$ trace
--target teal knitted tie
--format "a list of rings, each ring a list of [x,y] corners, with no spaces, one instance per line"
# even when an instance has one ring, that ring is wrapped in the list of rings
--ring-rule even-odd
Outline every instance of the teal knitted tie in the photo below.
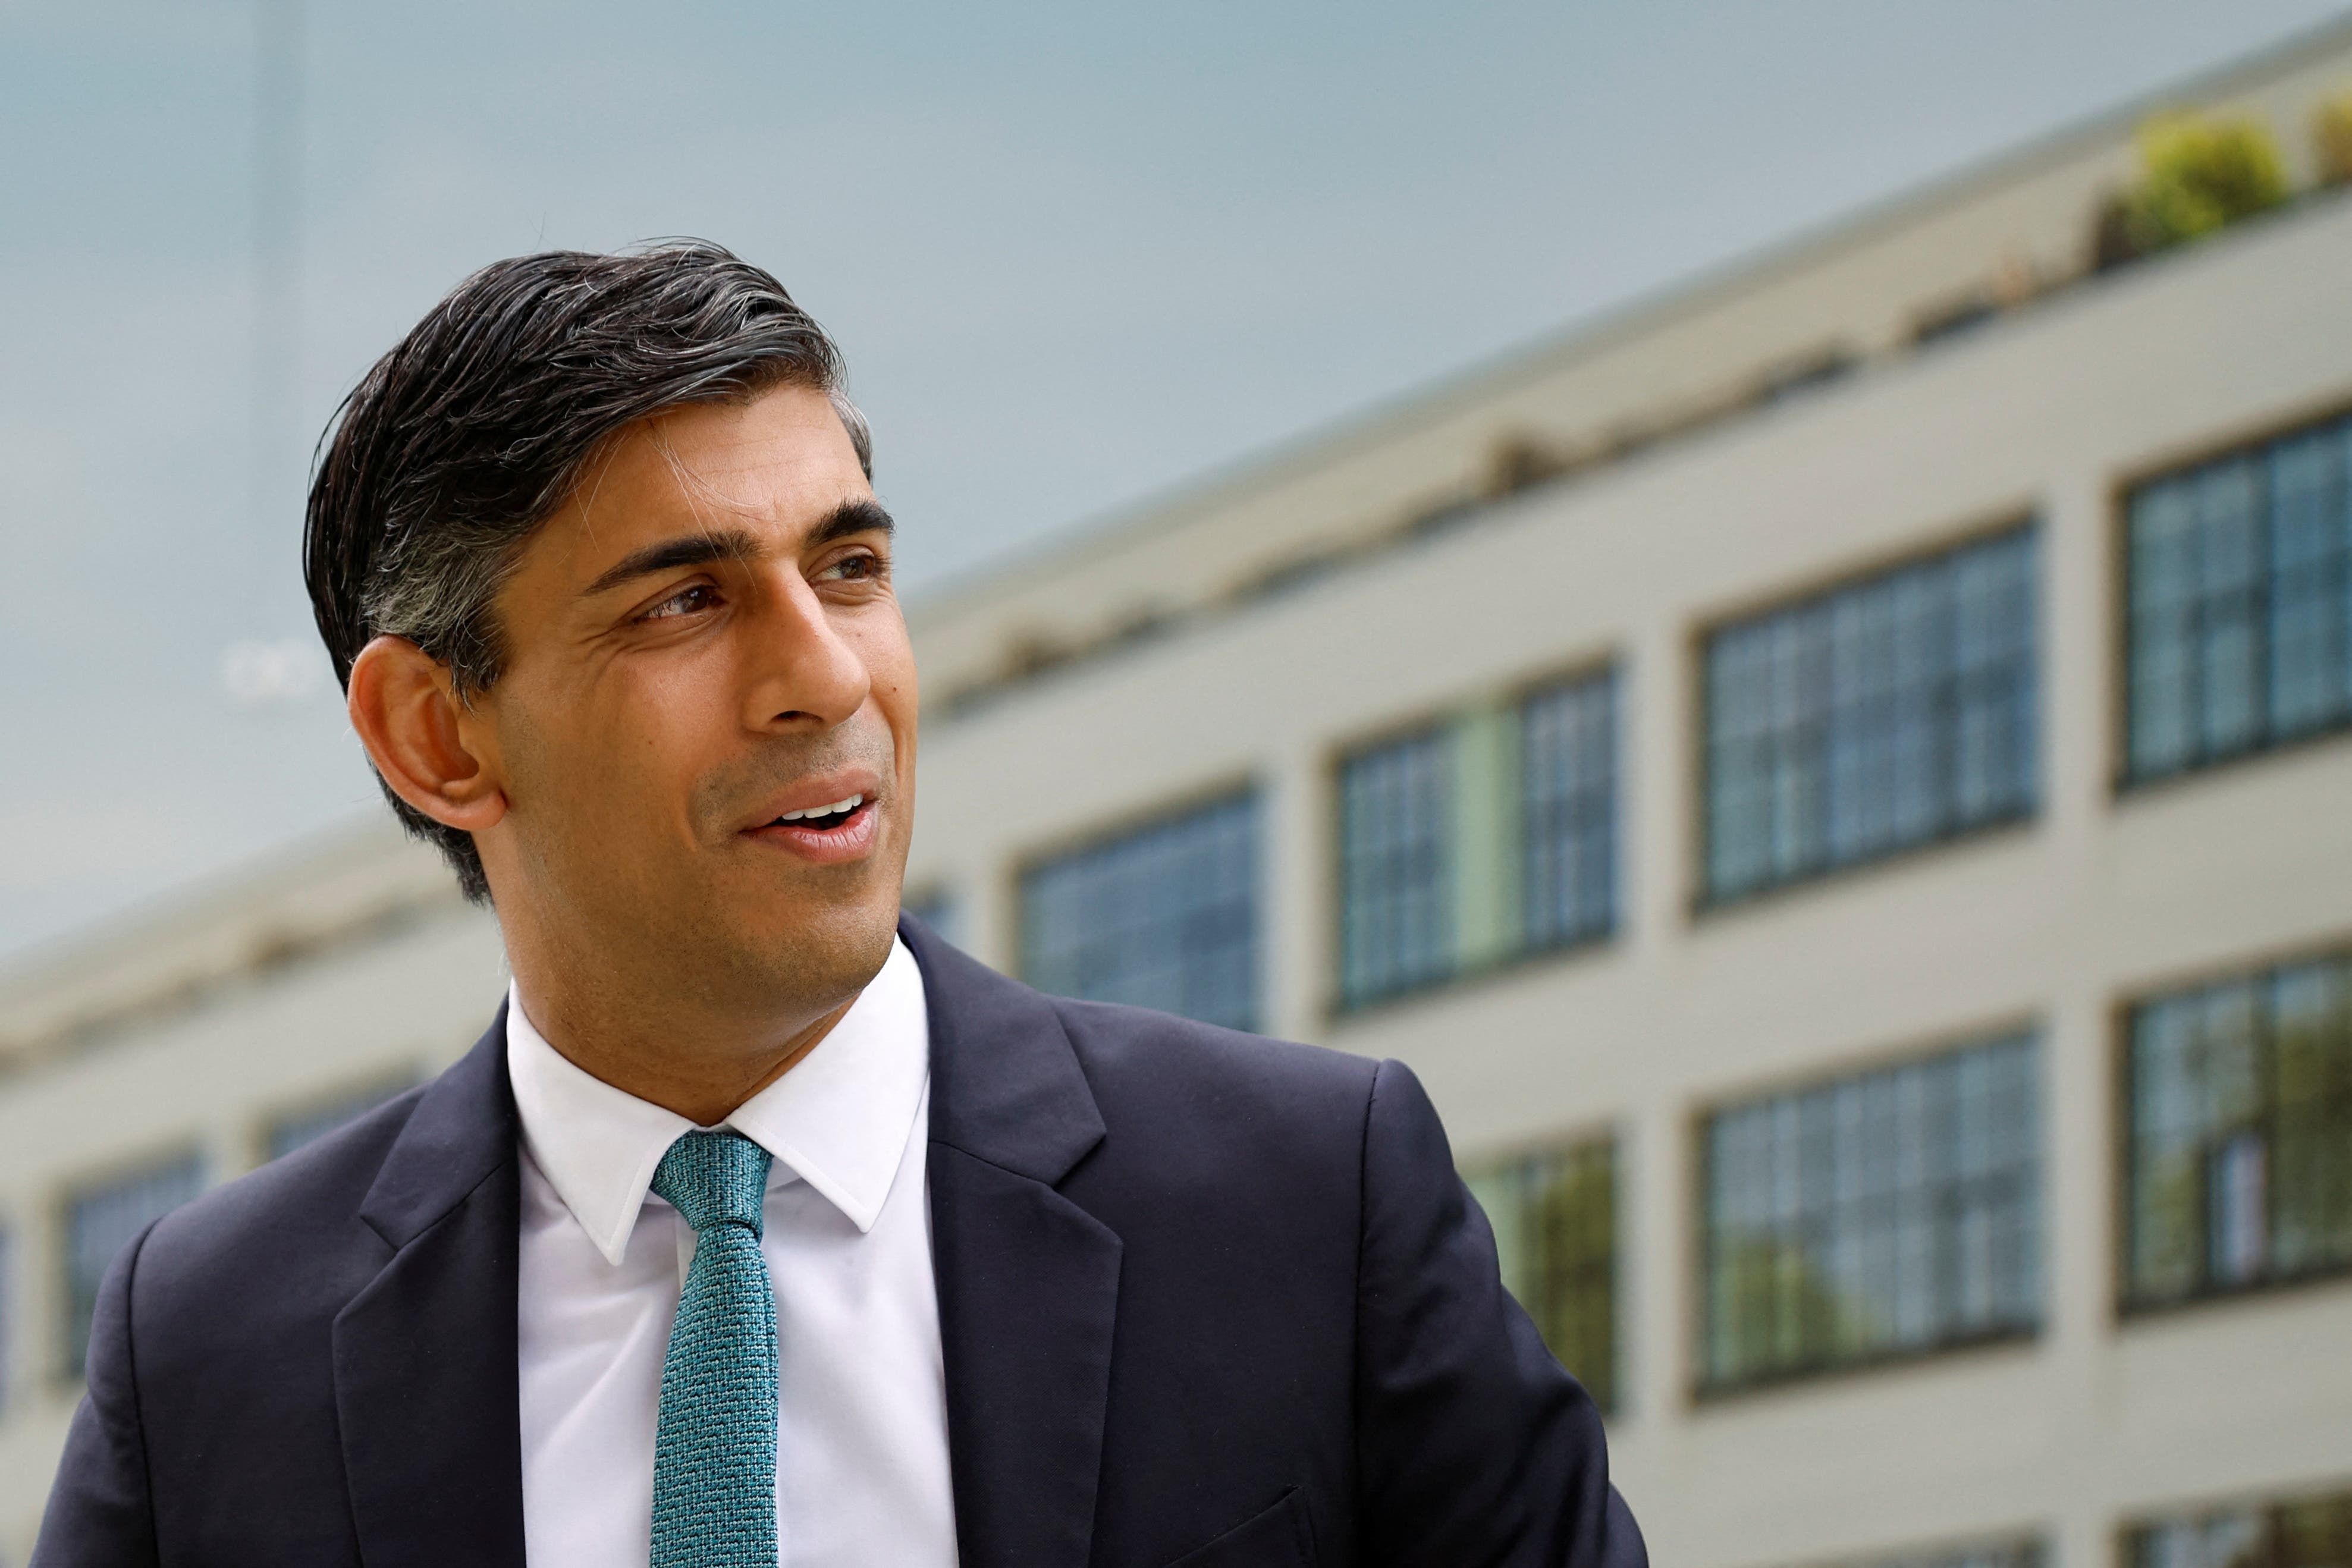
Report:
[[[659,1163],[651,1189],[676,1207],[698,1235],[665,1359],[655,1455],[650,1568],[774,1568],[778,1550],[774,1497],[777,1433],[778,1357],[774,1302],[761,1248],[764,1198],[771,1159],[768,1152],[737,1134],[690,1132],[678,1138]]]

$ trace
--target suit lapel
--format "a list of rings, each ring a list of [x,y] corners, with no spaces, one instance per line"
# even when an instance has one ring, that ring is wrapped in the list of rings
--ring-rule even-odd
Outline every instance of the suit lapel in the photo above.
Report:
[[[524,1560],[520,1442],[517,1301],[520,1194],[515,1110],[505,1069],[503,1011],[466,1058],[429,1086],[389,1154],[360,1212],[394,1251],[383,1272],[336,1317],[332,1339],[337,1409],[356,1531],[367,1568],[520,1568]]]
[[[1106,1133],[1059,1017],[1044,998],[954,951],[910,919],[901,925],[926,978],[932,1053],[931,1125],[928,1170],[959,1553],[963,1568],[1082,1568],[1090,1555],[1118,1298],[1121,1245],[1118,1236],[1055,1187]]]

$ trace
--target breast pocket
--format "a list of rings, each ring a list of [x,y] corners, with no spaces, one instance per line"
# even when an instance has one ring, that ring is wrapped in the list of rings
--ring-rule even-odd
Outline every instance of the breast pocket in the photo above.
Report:
[[[1166,1568],[1315,1568],[1311,1526],[1304,1500],[1297,1488],[1292,1488],[1268,1508],[1223,1533],[1202,1546],[1170,1563]]]

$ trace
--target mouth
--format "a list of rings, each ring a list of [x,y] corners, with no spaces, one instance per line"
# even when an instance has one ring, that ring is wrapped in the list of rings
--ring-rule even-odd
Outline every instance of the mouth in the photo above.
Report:
[[[813,808],[782,813],[766,826],[795,825],[806,831],[829,831],[842,828],[867,806],[867,797],[862,793],[853,793],[841,800]]]
[[[877,800],[869,792],[858,791],[837,800],[783,812],[744,831],[754,841],[793,852],[801,858],[824,863],[860,859],[872,846],[877,837]]]

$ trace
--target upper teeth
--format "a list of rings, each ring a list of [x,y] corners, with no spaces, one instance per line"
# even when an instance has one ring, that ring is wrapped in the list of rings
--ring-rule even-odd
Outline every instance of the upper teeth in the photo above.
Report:
[[[863,802],[863,793],[853,795],[833,804],[784,812],[778,821],[789,821],[840,813],[853,810]]]

